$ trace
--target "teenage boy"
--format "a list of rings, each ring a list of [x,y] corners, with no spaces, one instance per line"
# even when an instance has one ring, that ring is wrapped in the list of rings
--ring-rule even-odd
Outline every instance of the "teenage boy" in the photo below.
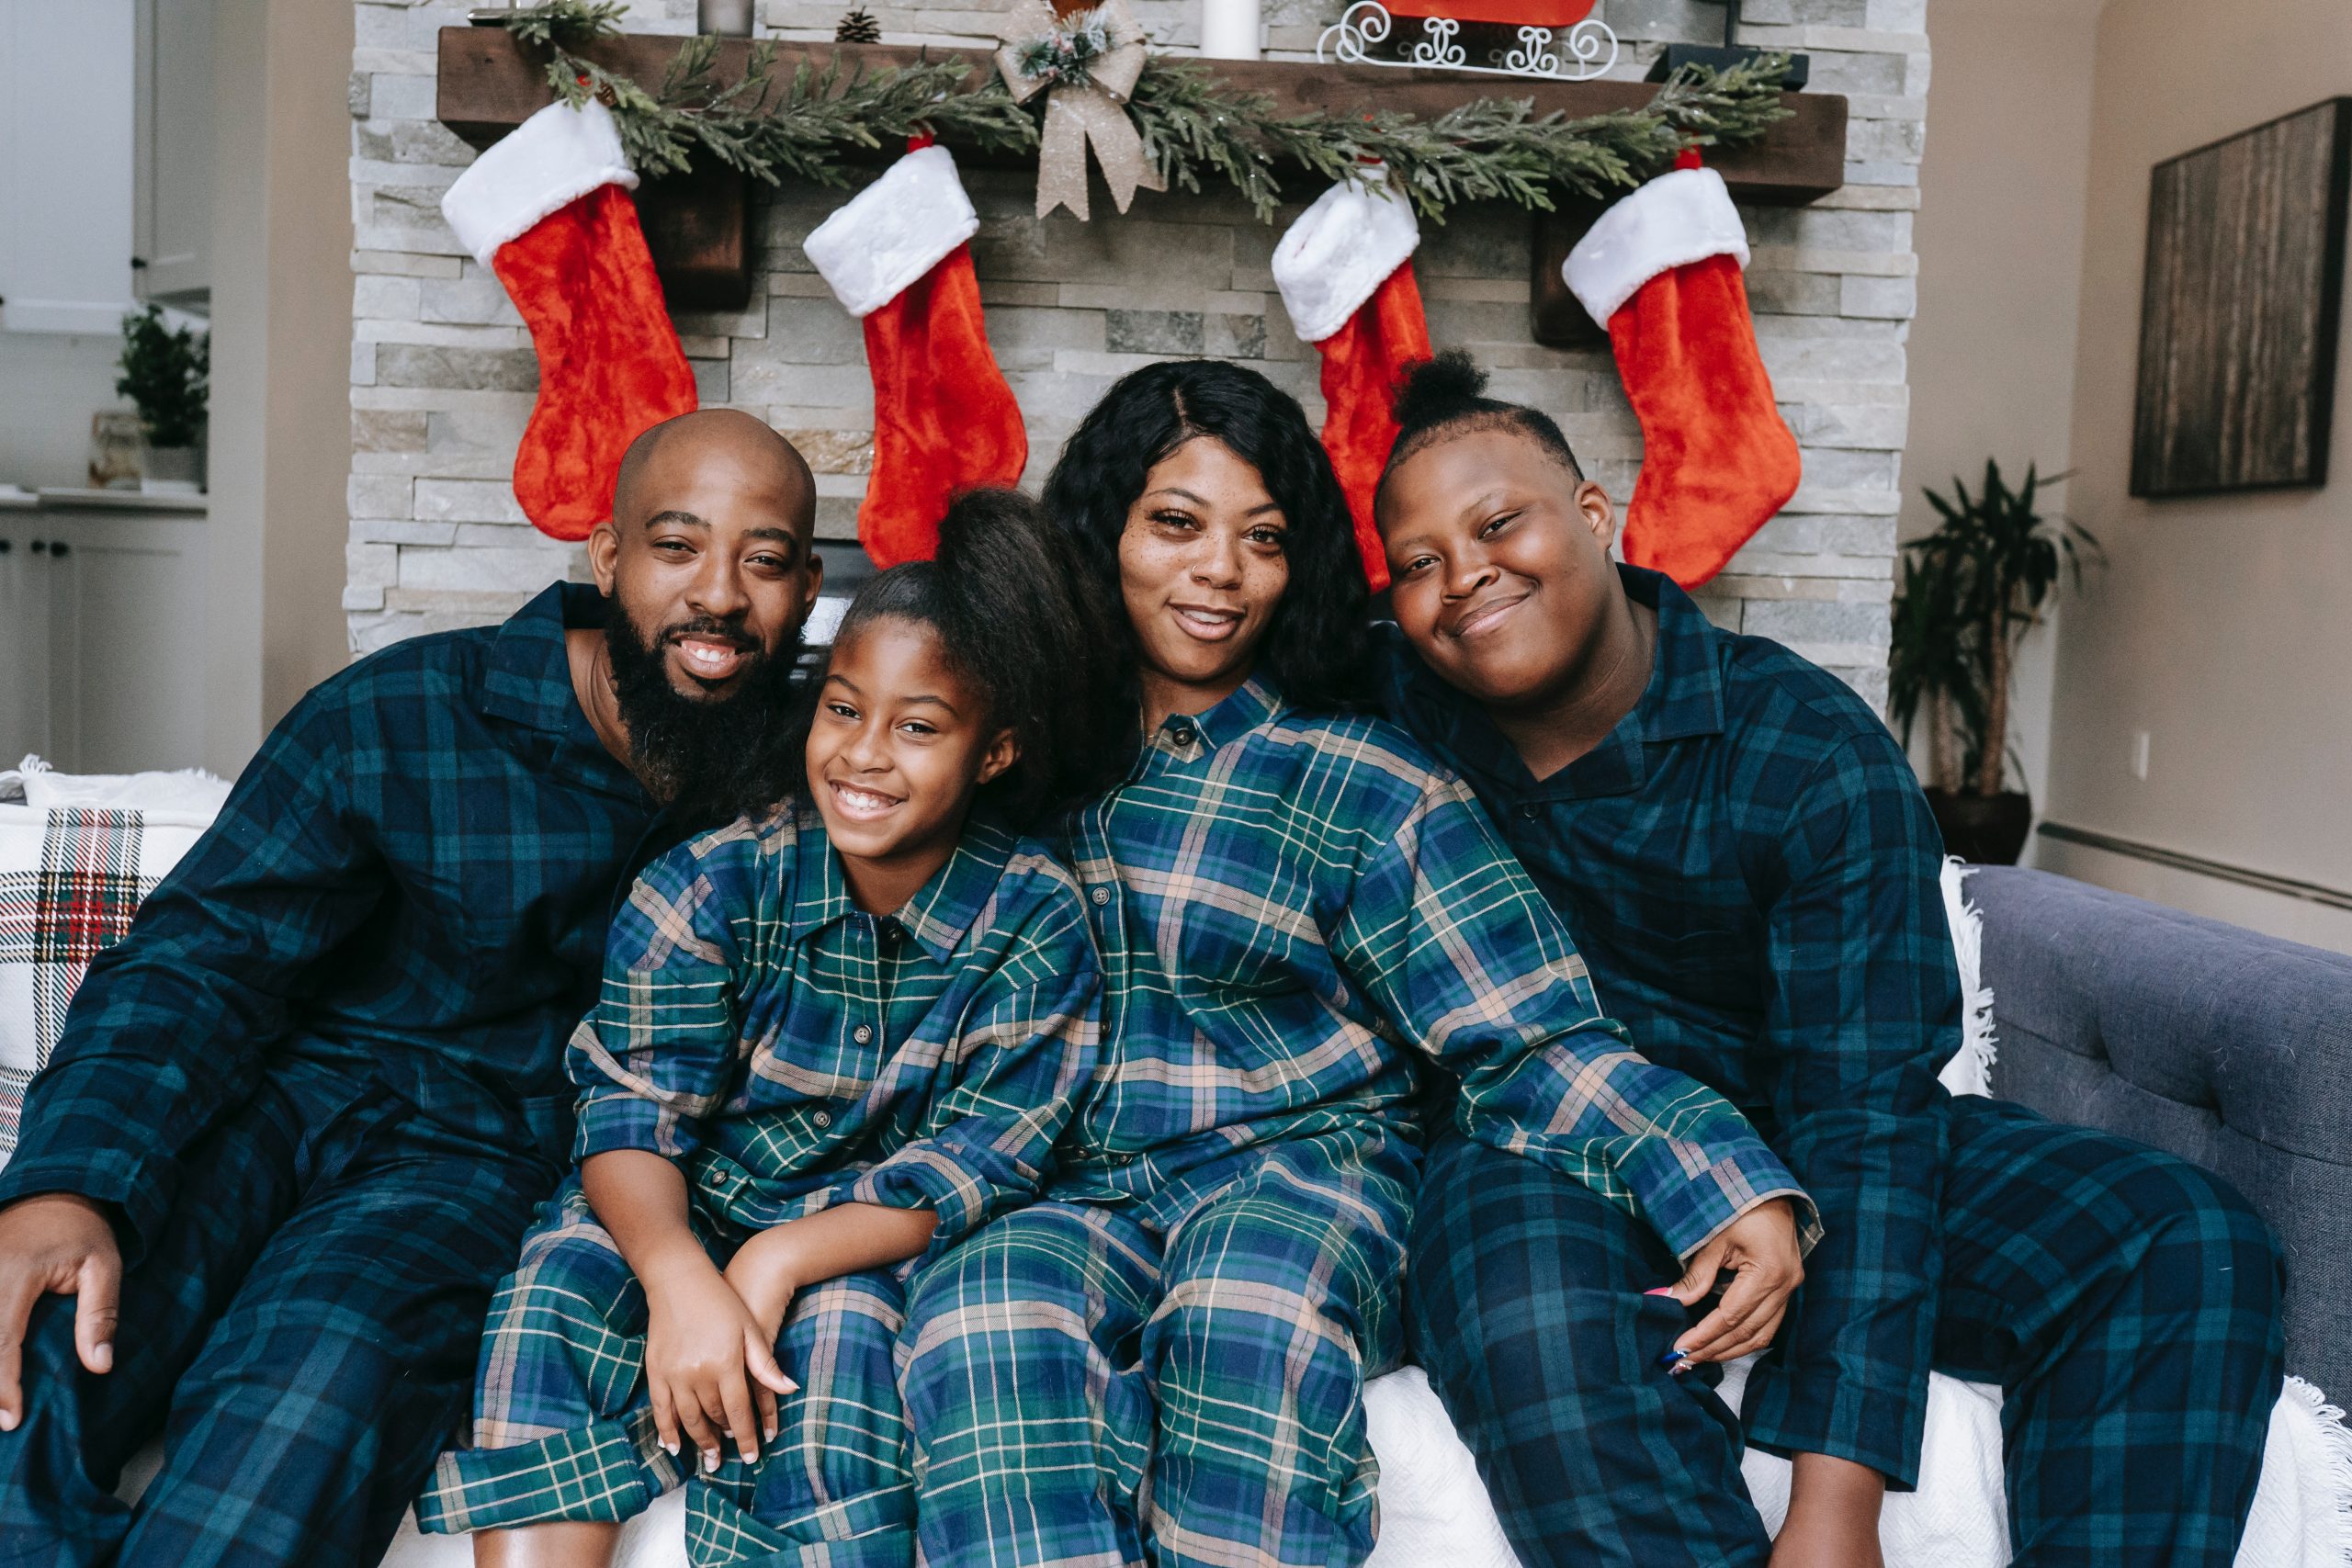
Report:
[[[1409,1259],[1413,1346],[1473,1450],[1524,1563],[1871,1568],[1883,1492],[1917,1483],[1928,1369],[2002,1387],[2014,1561],[2026,1565],[2231,1564],[2253,1493],[2281,1371],[2280,1258],[2266,1226],[2234,1191],[2185,1161],[1993,1100],[1948,1098],[1935,1076],[1958,1045],[1958,983],[1939,890],[1940,840],[1904,756],[1876,716],[1840,682],[1770,641],[1718,631],[1667,578],[1611,563],[1615,511],[1546,415],[1484,397],[1484,376],[1453,355],[1416,373],[1398,401],[1402,431],[1376,499],[1399,633],[1385,676],[1391,710],[1463,773],[1572,931],[1604,1001],[1647,1058],[1713,1086],[1747,1113],[1819,1206],[1825,1235],[1774,1348],[1755,1370],[1736,1424],[1692,1370],[1715,1349],[1657,1289],[1681,1271],[1652,1235],[1542,1167],[1448,1134],[1430,1154]],[[1744,1438],[1794,1461],[1792,1503],[1776,1546],[1747,1499],[1737,1466]]]
[[[588,551],[596,586],[551,586],[501,626],[413,638],[360,662],[311,693],[267,739],[215,824],[86,975],[51,1063],[30,1088],[23,1138],[0,1188],[0,1563],[374,1564],[467,1406],[486,1303],[568,1158],[572,1096],[561,1066],[565,1040],[595,997],[612,899],[638,865],[714,803],[784,727],[785,688],[822,570],[811,549],[814,483],[790,444],[749,415],[709,411],[656,425],[632,447]],[[134,1510],[112,1496],[124,1461],[162,1427],[164,1464]]]

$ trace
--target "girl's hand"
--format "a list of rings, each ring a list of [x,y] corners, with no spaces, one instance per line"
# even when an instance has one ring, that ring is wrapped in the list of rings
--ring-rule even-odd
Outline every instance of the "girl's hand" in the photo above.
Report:
[[[1676,1371],[1701,1361],[1726,1362],[1769,1345],[1779,1328],[1792,1295],[1804,1279],[1793,1207],[1789,1199],[1774,1199],[1749,1208],[1690,1257],[1684,1276],[1663,1291],[1690,1307],[1707,1297],[1723,1269],[1736,1270],[1736,1277],[1715,1309],[1682,1335],[1669,1353]]]
[[[645,1368],[650,1403],[662,1444],[673,1457],[681,1451],[681,1436],[694,1442],[707,1472],[718,1469],[723,1443],[730,1433],[745,1463],[757,1461],[761,1438],[776,1436],[775,1396],[797,1388],[776,1365],[770,1348],[774,1341],[724,1276],[703,1260],[701,1267],[665,1270],[659,1286],[648,1280],[649,1325]],[[752,1389],[761,1393],[755,1408]]]
[[[754,1235],[739,1249],[724,1272],[726,1280],[766,1334],[765,1343],[773,1347],[797,1290],[807,1281],[800,1277],[795,1226],[799,1222],[787,1222]]]

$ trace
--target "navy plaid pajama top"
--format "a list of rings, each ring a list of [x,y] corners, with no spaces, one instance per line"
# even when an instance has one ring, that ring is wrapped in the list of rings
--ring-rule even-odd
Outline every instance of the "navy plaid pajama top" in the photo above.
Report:
[[[166,1213],[184,1151],[248,1098],[272,1062],[290,1058],[341,1069],[359,1094],[386,1091],[447,1128],[501,1150],[536,1147],[558,1172],[569,1147],[572,1092],[563,1072],[563,1041],[594,1000],[615,894],[653,842],[656,806],[596,737],[573,694],[563,631],[602,626],[605,603],[591,587],[554,584],[502,626],[424,636],[391,646],[322,682],[271,732],[215,822],[141,908],[127,935],[91,964],[49,1064],[29,1088],[22,1142],[0,1179],[0,1204],[39,1192],[76,1192],[119,1208],[134,1256]]]
[[[1818,1206],[1824,1232],[1787,1325],[1748,1393],[1749,1435],[1767,1448],[1847,1457],[1897,1478],[1916,1475],[1931,1352],[1948,1102],[1936,1076],[1960,1045],[1958,979],[1940,890],[1941,840],[1905,755],[1879,719],[1844,682],[1770,641],[1715,629],[1685,593],[1659,573],[1621,566],[1628,593],[1658,612],[1654,669],[1640,703],[1591,753],[1540,782],[1479,708],[1429,671],[1390,626],[1382,678],[1390,712],[1466,778],[1544,896],[1568,924],[1604,1004],[1647,1058],[1713,1087],[1749,1116]]]

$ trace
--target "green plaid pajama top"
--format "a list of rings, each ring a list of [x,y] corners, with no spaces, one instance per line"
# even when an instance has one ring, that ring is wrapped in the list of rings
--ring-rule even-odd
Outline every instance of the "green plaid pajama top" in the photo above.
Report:
[[[948,863],[897,914],[876,917],[857,909],[815,809],[793,805],[700,837],[654,863],[638,880],[612,928],[600,1000],[572,1036],[567,1066],[580,1087],[577,1157],[626,1148],[650,1150],[680,1162],[707,1216],[750,1233],[847,1201],[937,1211],[936,1253],[992,1215],[1034,1197],[1054,1145],[1095,1064],[1091,1012],[1099,979],[1076,887],[1043,847],[974,819]]]
[[[1402,731],[1371,718],[1306,714],[1254,679],[1202,716],[1171,716],[1144,744],[1125,781],[1070,818],[1070,860],[1084,886],[1104,975],[1104,1061],[1068,1142],[1075,1155],[1055,1194],[1082,1201],[1148,1195],[1238,1148],[1376,1122],[1415,1140],[1416,1061],[1434,1062],[1461,1081],[1453,1117],[1469,1136],[1547,1164],[1642,1216],[1683,1257],[1761,1199],[1804,1192],[1744,1118],[1710,1088],[1645,1060],[1602,1012],[1570,937],[1464,786]]]

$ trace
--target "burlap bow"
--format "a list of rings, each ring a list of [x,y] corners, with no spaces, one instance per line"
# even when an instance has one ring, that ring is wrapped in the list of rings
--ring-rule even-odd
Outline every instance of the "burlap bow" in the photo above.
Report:
[[[1023,102],[1050,88],[1040,150],[1036,213],[1042,219],[1057,207],[1067,207],[1083,221],[1090,217],[1085,151],[1091,142],[1119,211],[1125,213],[1136,189],[1163,190],[1166,183],[1150,162],[1125,107],[1147,61],[1144,32],[1125,0],[1105,0],[1093,10],[1112,46],[1086,62],[1082,76],[1029,75],[1023,71],[1023,48],[1061,34],[1061,27],[1048,0],[1013,0],[997,34],[1005,43],[994,55],[1001,76],[1016,101]]]

